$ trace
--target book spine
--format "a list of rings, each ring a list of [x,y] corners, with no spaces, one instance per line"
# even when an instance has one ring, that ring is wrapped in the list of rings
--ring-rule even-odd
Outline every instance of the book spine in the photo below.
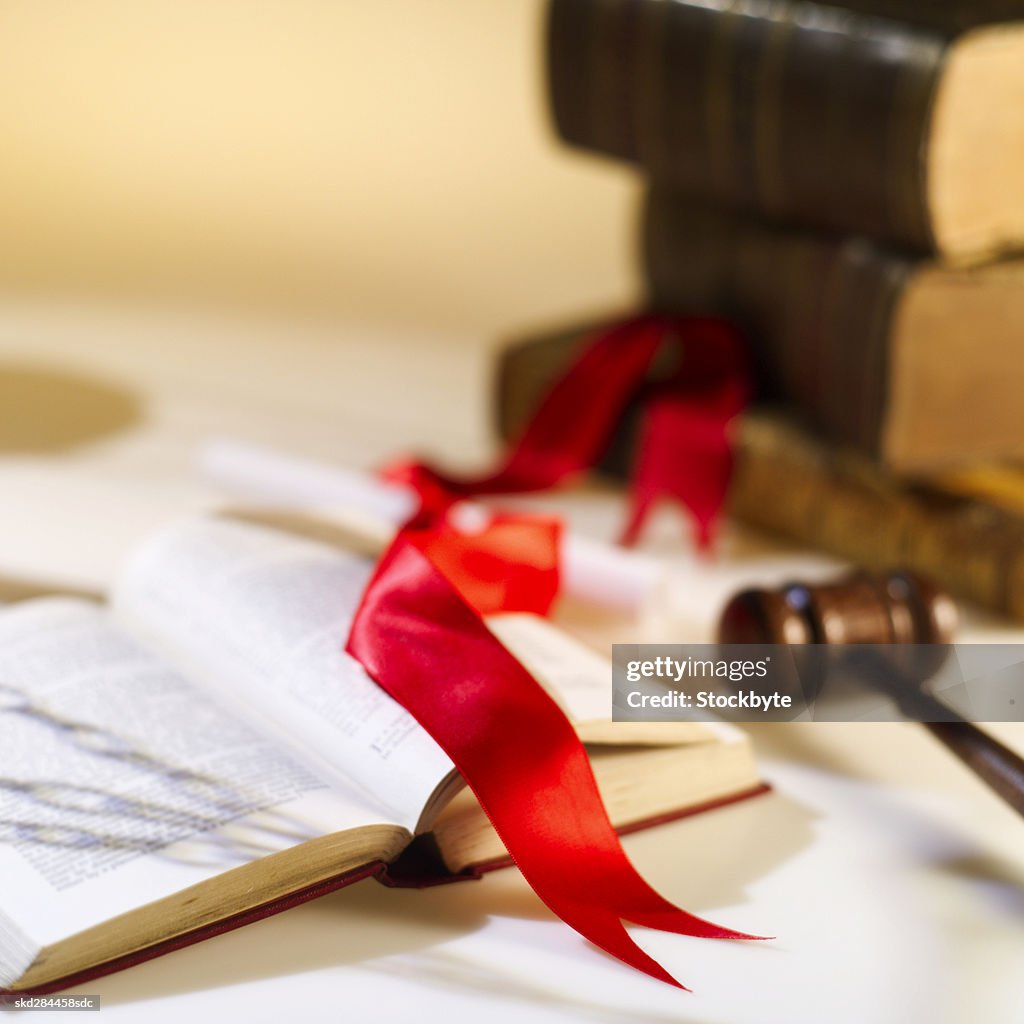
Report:
[[[924,486],[914,486],[883,475],[854,457],[820,446],[789,426],[753,417],[742,428],[737,468],[730,497],[730,512],[738,521],[836,555],[865,568],[880,571],[900,566],[925,574],[955,596],[1024,621],[1024,518],[998,507]]]
[[[921,572],[958,597],[1024,621],[1024,517],[985,502],[903,482],[880,471],[861,456],[818,443],[782,419],[755,412],[745,417],[737,438],[737,464],[728,502],[731,516],[748,525],[839,556],[865,568],[879,570],[901,567]],[[591,331],[587,327],[519,344],[506,350],[498,367],[496,420],[503,437],[515,436],[550,383],[567,365]],[[600,471],[620,479],[627,473],[637,417],[635,409],[628,412],[609,455],[601,462]]]
[[[916,265],[916,259],[863,240],[792,232],[696,207],[666,190],[654,189],[648,197],[643,230],[643,258],[652,306],[671,312],[714,312],[733,316],[748,332],[761,395],[791,403],[811,426],[833,441],[854,446],[884,463],[884,439],[890,388],[890,359],[896,308]]]
[[[794,0],[744,0],[715,4],[694,0],[550,0],[547,43],[548,89],[556,130],[570,144],[639,164],[654,177],[692,194],[796,224],[856,231],[925,251],[933,248],[925,184],[927,144],[932,104],[948,47],[948,35],[931,25],[874,16],[869,12]]]

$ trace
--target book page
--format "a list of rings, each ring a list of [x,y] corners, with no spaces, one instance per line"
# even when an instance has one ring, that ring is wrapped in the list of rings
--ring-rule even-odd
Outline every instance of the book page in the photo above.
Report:
[[[612,722],[612,663],[564,628],[537,615],[526,613],[499,613],[486,617],[488,628],[548,692],[571,721],[581,739],[590,744],[629,745],[667,745],[714,741],[717,723],[695,722]],[[227,514],[236,519],[297,535],[343,550],[356,550],[369,556],[379,554],[387,540],[348,509],[317,510],[316,515],[245,507],[229,509]],[[615,620],[605,621],[605,628],[615,629]]]
[[[587,743],[617,745],[669,745],[708,742],[721,738],[717,723],[689,722],[612,722],[613,667],[611,661],[538,616],[524,613],[510,613],[488,617],[487,625],[510,652],[515,655],[560,706],[572,722],[578,735]]]
[[[262,526],[223,519],[203,519],[167,528],[142,547],[115,588],[115,611],[164,653],[222,693],[243,702],[300,741],[309,754],[356,786],[394,822],[415,830],[435,791],[455,775],[451,761],[402,707],[373,682],[359,663],[343,652],[351,621],[374,564],[365,557]]]
[[[328,833],[387,821],[379,807],[322,775],[297,752],[283,746],[167,666],[119,628],[107,611],[87,601],[54,597],[0,610],[0,913],[32,941],[20,945],[27,957],[33,943],[43,945],[238,866]],[[0,987],[12,983],[26,964],[6,963],[0,960]]]

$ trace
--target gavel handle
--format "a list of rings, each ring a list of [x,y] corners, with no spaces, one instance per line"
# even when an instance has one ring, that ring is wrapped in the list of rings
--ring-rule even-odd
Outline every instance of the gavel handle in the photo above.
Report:
[[[919,690],[911,697],[912,707],[905,707],[907,711],[917,717],[928,730],[1018,813],[1024,816],[1024,759],[975,724],[961,718],[930,694]],[[927,721],[929,711],[938,711],[935,717],[946,720]]]
[[[965,721],[924,723],[931,733],[978,775],[987,785],[1020,814],[1024,816],[1024,759],[973,723]]]

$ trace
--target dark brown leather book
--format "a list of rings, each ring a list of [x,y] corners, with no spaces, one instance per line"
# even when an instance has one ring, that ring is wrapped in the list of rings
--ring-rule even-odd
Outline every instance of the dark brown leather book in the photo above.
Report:
[[[806,546],[822,549],[866,568],[881,570],[902,566],[920,571],[959,597],[1024,621],[1024,468],[1010,464],[977,465],[915,482],[889,473],[851,449],[823,443],[788,416],[766,407],[747,412],[736,431],[737,466],[730,493],[729,513],[739,521]],[[546,334],[508,347],[498,367],[495,385],[496,425],[504,438],[516,435],[555,374],[563,370],[593,326]],[[636,409],[629,410],[599,470],[619,479],[626,474],[636,433]]]
[[[654,177],[705,198],[796,224],[854,231],[949,257],[966,257],[1020,248],[1024,240],[1024,139],[1018,116],[1024,105],[1024,1],[983,3],[892,0],[843,0],[827,4],[782,0],[712,3],[690,0],[550,0],[548,30],[548,89],[557,131],[568,143],[638,164]]]
[[[845,558],[863,567],[880,571],[900,565],[922,573],[960,598],[1024,621],[1024,470],[1016,466],[992,464],[923,481],[909,481],[884,472],[849,450],[824,445],[782,416],[748,415],[740,431],[741,456],[730,501],[731,514],[745,523]]]
[[[978,458],[1024,457],[1024,363],[1018,345],[1024,333],[1024,260],[1017,259],[971,267],[958,267],[908,255],[864,239],[795,232],[694,205],[665,190],[653,190],[648,199],[643,232],[645,269],[652,305],[671,311],[716,311],[736,318],[747,331],[763,396],[790,404],[813,430],[830,440],[857,447],[884,466],[906,472],[919,472]]]

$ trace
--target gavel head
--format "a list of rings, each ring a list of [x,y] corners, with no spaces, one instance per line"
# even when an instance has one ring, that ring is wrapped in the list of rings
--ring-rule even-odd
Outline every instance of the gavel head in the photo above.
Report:
[[[735,595],[724,608],[719,620],[718,639],[719,644],[863,645],[895,645],[885,659],[902,674],[924,680],[938,670],[947,653],[943,645],[950,644],[957,625],[957,611],[952,599],[923,577],[903,570],[877,575],[858,572],[824,584],[789,583],[777,589],[749,589]]]
[[[719,643],[837,644],[949,644],[957,625],[956,608],[950,597],[919,575],[901,570],[877,576],[859,572],[825,584],[789,583],[777,589],[750,589],[737,594],[725,606],[719,621]]]

